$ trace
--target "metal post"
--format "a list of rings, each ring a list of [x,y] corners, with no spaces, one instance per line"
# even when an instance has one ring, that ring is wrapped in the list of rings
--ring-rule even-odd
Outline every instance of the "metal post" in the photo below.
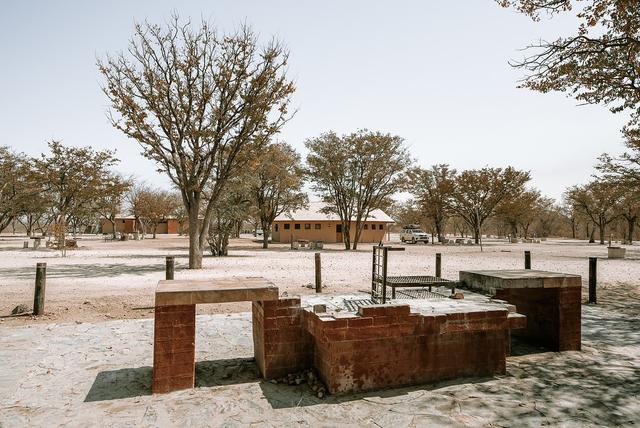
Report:
[[[531,253],[530,251],[526,251],[524,252],[525,258],[525,269],[531,270]]]
[[[372,288],[371,292],[372,300],[377,300],[377,296],[376,295],[377,291],[376,282],[377,278],[376,271],[376,248],[374,245],[373,250],[372,271]]]
[[[386,297],[387,275],[387,269],[388,251],[388,247],[384,247],[383,250],[383,276],[382,303],[386,303]]]
[[[166,280],[174,280],[175,262],[175,257],[173,256],[167,256],[166,259]]]
[[[590,257],[589,260],[589,303],[597,304],[596,290],[597,280],[597,257]]]
[[[437,278],[441,278],[441,253],[436,253],[435,270],[435,275]]]
[[[322,284],[321,283],[321,255],[319,252],[315,253],[315,285],[316,293],[321,293]]]
[[[46,263],[37,263],[36,270],[36,275],[35,288],[33,310],[34,315],[42,315],[44,312],[45,297],[46,275]]]

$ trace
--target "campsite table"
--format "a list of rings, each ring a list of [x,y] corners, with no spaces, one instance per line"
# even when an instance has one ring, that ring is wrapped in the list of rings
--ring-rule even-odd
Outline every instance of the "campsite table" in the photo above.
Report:
[[[195,317],[197,304],[248,301],[278,300],[278,288],[263,278],[259,277],[233,277],[204,280],[167,280],[159,281],[155,294],[154,345],[153,368],[153,393],[168,392],[181,389],[193,388],[195,377]]]

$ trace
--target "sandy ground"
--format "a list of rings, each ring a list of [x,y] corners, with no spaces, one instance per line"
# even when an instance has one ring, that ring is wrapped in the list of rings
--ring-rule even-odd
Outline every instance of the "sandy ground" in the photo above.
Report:
[[[115,319],[152,317],[154,291],[157,281],[164,278],[164,256],[176,256],[176,278],[195,278],[202,279],[229,276],[263,276],[278,286],[281,292],[290,295],[314,292],[314,252],[307,250],[291,251],[287,245],[275,244],[268,250],[261,249],[260,243],[250,238],[233,240],[229,258],[205,257],[202,270],[187,270],[187,238],[175,236],[124,242],[105,242],[95,237],[85,236],[80,241],[80,249],[69,252],[63,259],[57,251],[22,249],[24,239],[2,236],[0,240],[0,325],[12,325],[39,322],[91,321]],[[625,260],[607,260],[605,246],[577,241],[548,241],[538,244],[511,244],[488,240],[482,251],[476,246],[402,245],[392,240],[392,244],[404,247],[404,252],[392,253],[389,264],[390,274],[434,274],[435,252],[443,253],[443,277],[457,279],[459,270],[522,268],[524,250],[532,251],[532,268],[578,274],[583,276],[585,297],[588,272],[588,256],[600,257],[598,269],[600,303],[617,307],[621,311],[627,311],[626,301],[640,299],[640,246],[627,246],[629,257]],[[370,289],[371,244],[362,245],[358,251],[345,252],[340,245],[326,245],[322,253],[322,274],[325,291],[343,293]],[[36,262],[47,262],[46,315],[38,317],[7,317],[18,303],[32,306]],[[248,303],[221,305],[199,305],[199,313],[232,313],[250,310]]]
[[[252,357],[251,314],[203,315],[197,317],[196,361],[196,389],[151,396],[152,320],[122,320],[93,323],[42,324],[0,328],[0,423],[1,427],[28,426],[219,426],[223,427],[256,426],[282,427],[297,426],[330,427],[341,426],[402,427],[473,426],[551,426],[574,427],[597,426],[634,426],[640,422],[640,320],[600,306],[583,306],[583,348],[581,352],[537,353],[508,357],[506,375],[489,378],[471,378],[436,384],[382,390],[364,394],[329,396],[323,400],[317,399],[305,385],[291,386],[261,381]]]
[[[640,247],[629,247],[627,260],[606,260],[606,247],[571,241],[549,241],[539,244],[509,244],[489,241],[482,252],[476,247],[405,246],[405,252],[392,253],[389,269],[392,274],[417,273],[433,274],[434,253],[443,252],[443,276],[456,279],[459,270],[521,268],[524,249],[533,251],[533,268],[579,274],[586,280],[589,256],[599,256],[599,305],[583,305],[583,351],[556,353],[515,346],[513,356],[508,358],[507,375],[379,391],[365,394],[333,396],[318,401],[304,385],[293,387],[261,381],[252,357],[251,323],[247,305],[201,305],[201,312],[228,312],[198,316],[196,389],[151,396],[153,288],[164,275],[164,255],[176,255],[178,263],[177,278],[209,278],[233,275],[262,275],[275,283],[283,294],[313,293],[313,251],[291,251],[284,245],[265,250],[250,239],[234,240],[230,258],[205,258],[203,271],[186,270],[186,238],[171,237],[137,242],[105,242],[85,236],[79,249],[62,258],[55,251],[22,249],[23,239],[0,238],[0,386],[0,426],[365,426],[390,427],[419,426],[638,426],[640,418]],[[371,245],[356,252],[343,252],[337,244],[322,251],[324,291],[346,293],[370,288]],[[46,316],[5,317],[15,305],[32,303],[35,263],[48,262]]]

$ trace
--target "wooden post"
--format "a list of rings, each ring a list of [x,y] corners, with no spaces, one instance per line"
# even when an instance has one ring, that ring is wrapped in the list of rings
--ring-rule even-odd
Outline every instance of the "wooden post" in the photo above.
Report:
[[[315,287],[316,293],[321,293],[322,289],[321,272],[321,255],[318,251],[315,254]]]
[[[436,253],[435,271],[435,275],[437,278],[441,278],[441,253]]]
[[[530,251],[526,251],[524,252],[525,258],[525,269],[531,270],[531,253]]]
[[[596,288],[597,282],[597,257],[590,257],[589,260],[589,303],[597,304]]]
[[[24,241],[23,246],[24,249],[28,249],[29,247],[29,241]]]
[[[175,263],[175,257],[173,256],[167,256],[166,259],[166,280],[174,280]]]
[[[45,297],[46,275],[46,263],[37,263],[36,270],[36,275],[35,288],[33,310],[34,315],[42,315],[44,312]]]

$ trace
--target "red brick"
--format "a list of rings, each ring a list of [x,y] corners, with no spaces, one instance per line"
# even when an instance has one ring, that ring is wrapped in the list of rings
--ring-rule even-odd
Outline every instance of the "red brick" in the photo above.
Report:
[[[356,317],[354,318],[349,318],[348,321],[348,327],[351,328],[364,327],[373,325],[373,319],[370,317]]]

